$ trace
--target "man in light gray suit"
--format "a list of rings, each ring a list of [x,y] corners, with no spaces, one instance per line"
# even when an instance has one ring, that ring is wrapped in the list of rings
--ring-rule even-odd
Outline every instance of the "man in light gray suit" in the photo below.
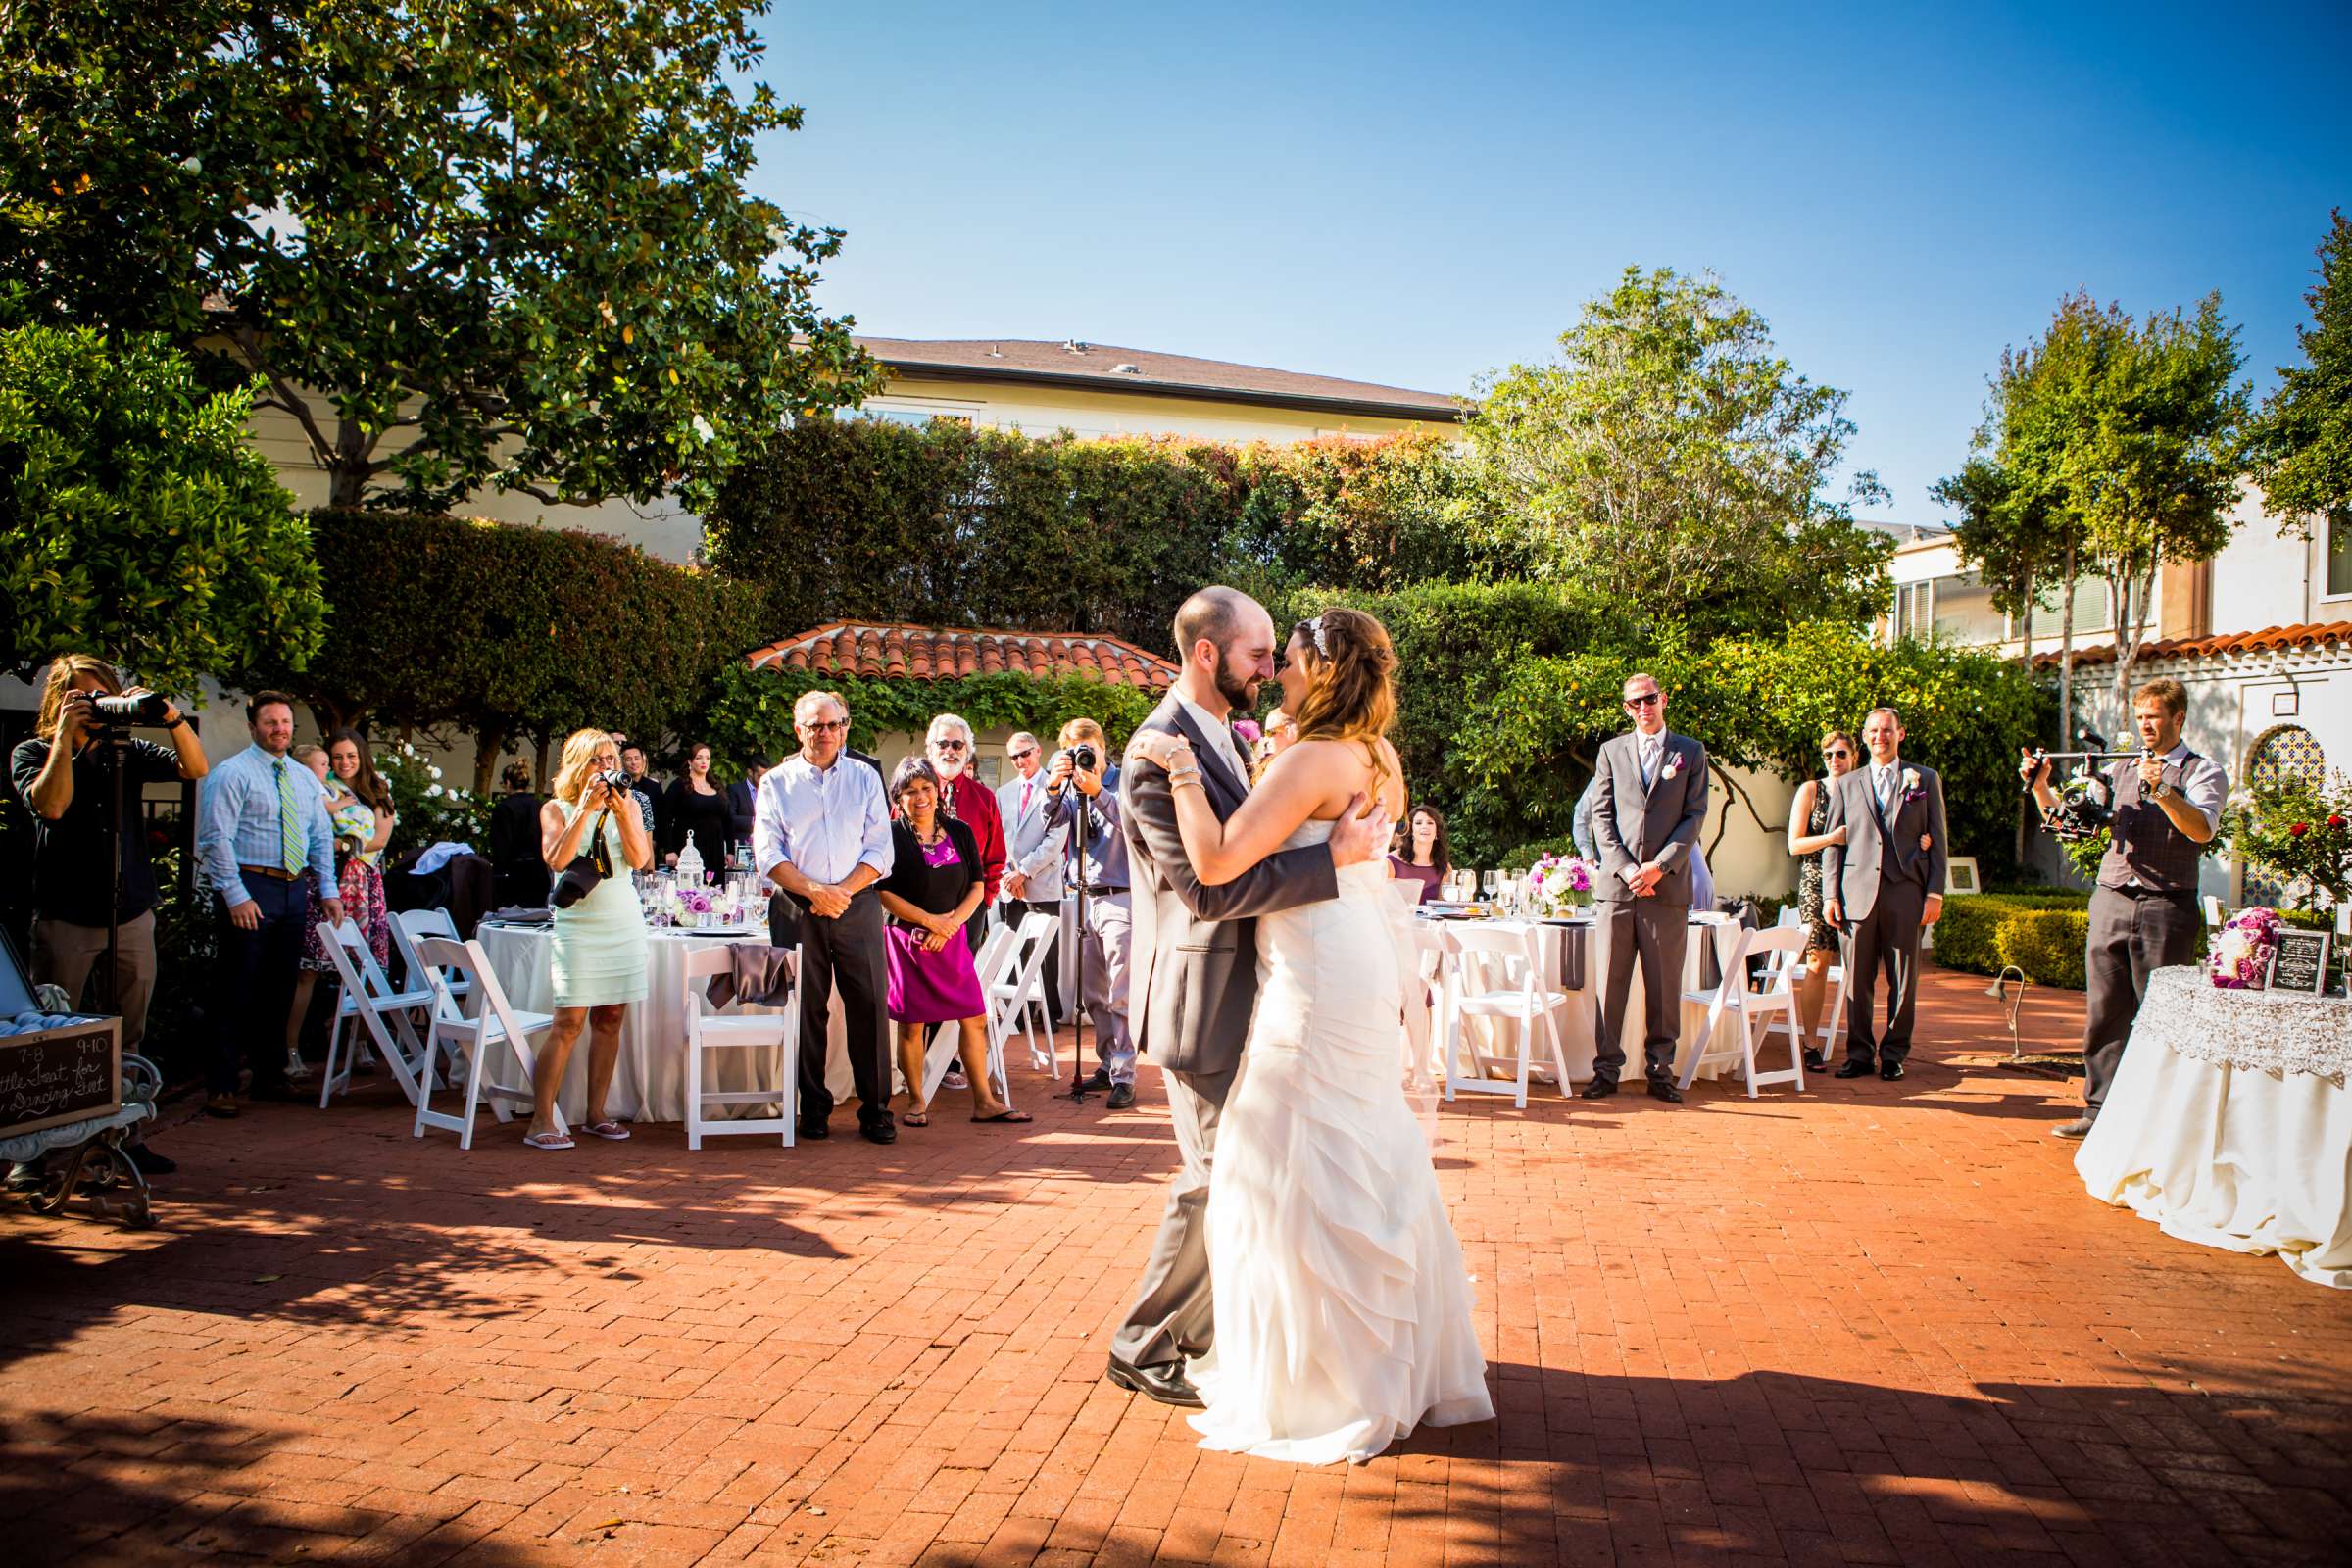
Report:
[[[1846,1060],[1834,1074],[1840,1079],[1867,1076],[1875,1065],[1882,1080],[1902,1078],[1915,1021],[1920,933],[1940,918],[1947,856],[1945,812],[1939,777],[1933,768],[1903,762],[1898,753],[1903,730],[1896,710],[1880,707],[1867,717],[1862,736],[1871,760],[1836,779],[1826,818],[1831,833],[1842,825],[1846,834],[1824,850],[1825,919],[1843,934],[1843,956],[1850,987]],[[1889,1019],[1883,1037],[1876,1032],[1875,986],[1882,968],[1889,983]]]
[[[1597,757],[1591,826],[1602,866],[1595,895],[1600,972],[1604,977],[1594,1075],[1582,1098],[1598,1099],[1614,1094],[1627,1056],[1622,1042],[1628,987],[1638,957],[1645,990],[1645,1070],[1651,1097],[1675,1104],[1685,1098],[1674,1082],[1674,1054],[1679,1036],[1687,923],[1693,894],[1692,862],[1707,805],[1708,780],[1703,747],[1693,739],[1667,731],[1664,697],[1655,677],[1640,671],[1626,680],[1621,697],[1635,729],[1603,744]]]
[[[1017,775],[997,788],[997,798],[1007,844],[1007,867],[1002,890],[1004,917],[1016,925],[1027,912],[1046,912],[1059,919],[1063,895],[1062,870],[1069,830],[1067,824],[1048,823],[1050,796],[1044,771],[1045,755],[1036,736],[1023,730],[1006,741],[1006,754]],[[1054,1025],[1062,1020],[1059,961],[1048,960],[1043,973],[1048,1011]]]
[[[1337,868],[1386,853],[1392,825],[1385,811],[1345,811],[1327,843],[1277,852],[1227,884],[1201,886],[1183,849],[1168,771],[1130,752],[1118,792],[1129,855],[1132,901],[1129,1023],[1140,1055],[1162,1068],[1181,1159],[1135,1302],[1114,1336],[1107,1376],[1113,1384],[1172,1405],[1200,1408],[1202,1402],[1184,1366],[1209,1348],[1213,1327],[1205,1208],[1218,1120],[1241,1060],[1256,999],[1255,915],[1337,897]],[[1191,596],[1175,618],[1175,638],[1182,668],[1173,689],[1141,728],[1181,734],[1192,744],[1205,797],[1220,819],[1229,819],[1248,797],[1249,772],[1229,715],[1254,707],[1260,684],[1272,677],[1278,641],[1266,610],[1238,590],[1213,586]]]

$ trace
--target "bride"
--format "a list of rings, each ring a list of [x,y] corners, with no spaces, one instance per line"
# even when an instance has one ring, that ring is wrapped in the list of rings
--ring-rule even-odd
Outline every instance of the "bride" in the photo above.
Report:
[[[1213,1309],[1213,1363],[1200,1377],[1206,1409],[1191,1419],[1204,1446],[1309,1464],[1366,1460],[1423,1421],[1446,1426],[1493,1418],[1459,1245],[1446,1218],[1425,1137],[1402,1093],[1401,972],[1385,858],[1344,867],[1335,899],[1257,917],[1259,994],[1239,1080],[1223,1112],[1206,1204]],[[1169,771],[1186,855],[1202,884],[1225,884],[1276,850],[1322,841],[1353,799],[1370,798],[1404,815],[1402,769],[1386,734],[1395,717],[1394,652],[1382,624],[1360,612],[1336,608],[1293,629],[1279,681],[1298,738],[1271,760],[1238,812],[1221,824],[1200,786],[1191,746],[1179,735],[1141,731],[1131,749]]]

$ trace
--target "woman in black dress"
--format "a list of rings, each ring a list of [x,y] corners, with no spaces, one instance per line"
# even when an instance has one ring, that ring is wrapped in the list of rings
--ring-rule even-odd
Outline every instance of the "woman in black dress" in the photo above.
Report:
[[[506,767],[501,779],[508,793],[493,807],[488,829],[494,879],[494,900],[497,906],[546,907],[552,880],[541,853],[539,814],[542,801],[531,789],[531,771],[525,763],[516,760]]]
[[[732,818],[724,792],[710,781],[711,748],[705,742],[690,747],[685,771],[667,788],[660,811],[663,864],[674,866],[689,838],[694,843],[708,875],[718,876],[725,872]]]

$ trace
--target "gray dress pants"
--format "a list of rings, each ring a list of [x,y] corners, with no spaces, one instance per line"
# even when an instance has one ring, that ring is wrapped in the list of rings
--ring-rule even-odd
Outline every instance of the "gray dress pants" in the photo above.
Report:
[[[1845,942],[1845,960],[1849,986],[1846,1047],[1847,1060],[1868,1065],[1901,1064],[1909,1053],[1916,1017],[1920,940],[1926,894],[1918,881],[1882,879],[1875,907],[1867,918],[1850,923]],[[1888,983],[1888,1020],[1882,1034],[1876,1015],[1876,984],[1883,973]]]
[[[1643,978],[1645,1009],[1643,1037],[1646,1076],[1651,1083],[1672,1083],[1675,1077],[1674,1058],[1679,1037],[1689,906],[1652,897],[1600,903],[1596,910],[1601,1004],[1594,1069],[1595,1081],[1616,1084],[1628,1057],[1622,1042],[1628,986],[1637,959]]]
[[[2197,961],[2201,919],[2194,894],[2100,888],[2094,890],[2088,908],[2086,956],[2087,1005],[2083,1043],[2085,1114],[2095,1120],[2119,1066],[2150,974],[2157,968]]]
[[[1181,1158],[1180,1172],[1167,1188],[1166,1204],[1136,1299],[1112,1340],[1112,1354],[1131,1365],[1145,1367],[1181,1362],[1204,1354],[1212,1342],[1213,1326],[1206,1209],[1215,1139],[1224,1104],[1239,1072],[1235,1069],[1213,1073],[1164,1071],[1173,1127]]]

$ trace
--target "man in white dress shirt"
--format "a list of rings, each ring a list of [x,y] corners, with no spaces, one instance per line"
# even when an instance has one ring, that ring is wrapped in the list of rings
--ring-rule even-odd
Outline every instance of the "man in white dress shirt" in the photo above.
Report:
[[[1006,755],[1016,775],[998,788],[997,796],[1007,848],[1007,867],[1002,889],[1004,917],[1016,925],[1029,912],[1045,912],[1059,920],[1062,899],[1062,864],[1067,846],[1068,826],[1048,821],[1050,798],[1044,774],[1045,755],[1037,736],[1025,731],[1013,734],[1006,743]],[[1063,1019],[1058,961],[1048,960],[1043,973],[1048,1011],[1054,1025]]]
[[[890,819],[881,777],[847,754],[848,708],[839,694],[817,691],[804,694],[795,705],[795,725],[803,747],[762,779],[756,804],[755,850],[759,871],[802,910],[796,933],[784,917],[771,919],[772,939],[781,947],[798,941],[802,951],[799,1137],[823,1140],[833,1101],[825,1082],[829,993],[838,985],[845,1012],[847,1049],[857,1088],[860,1134],[877,1145],[896,1142],[895,1120],[889,1108],[891,1074],[884,919],[875,886],[895,863]]]

